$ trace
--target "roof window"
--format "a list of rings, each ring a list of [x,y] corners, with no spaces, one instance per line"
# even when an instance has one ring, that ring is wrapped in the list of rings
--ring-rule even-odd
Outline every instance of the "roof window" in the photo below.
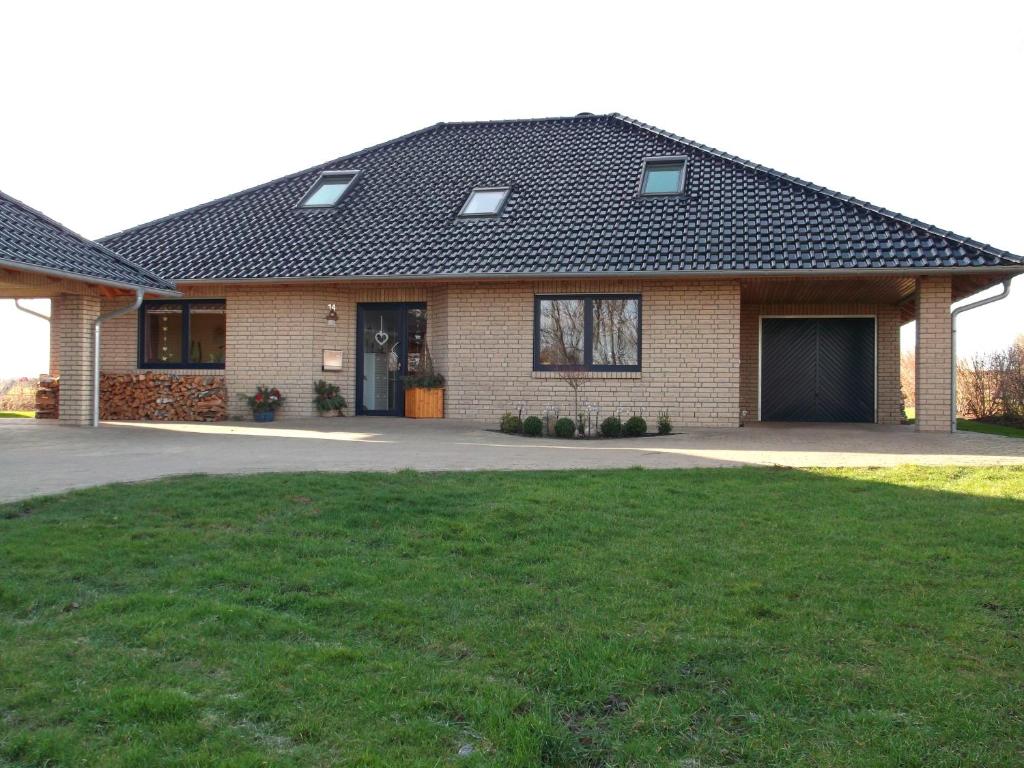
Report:
[[[682,193],[685,182],[686,158],[676,157],[674,158],[650,158],[645,161],[641,189],[641,195],[677,195]]]
[[[336,207],[353,183],[359,172],[355,171],[324,171],[303,198],[300,207]]]
[[[509,193],[509,187],[479,187],[472,190],[459,215],[463,217],[471,217],[494,216],[498,214],[505,203]]]

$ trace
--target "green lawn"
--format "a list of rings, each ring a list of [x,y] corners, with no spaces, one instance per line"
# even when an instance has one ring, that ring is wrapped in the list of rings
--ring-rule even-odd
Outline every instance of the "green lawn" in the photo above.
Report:
[[[970,419],[957,418],[957,429],[960,431],[969,431],[1011,437],[1024,438],[1024,429],[1015,427],[989,423]],[[904,408],[909,424],[915,421],[916,412],[914,408]]]
[[[817,471],[759,469],[521,473],[308,475],[187,478],[103,488],[0,507],[0,766],[736,766],[1020,766],[1024,757],[1024,467]]]
[[[0,411],[0,418],[34,418],[36,412],[32,411]]]
[[[1024,438],[1024,429],[1008,426],[958,418],[957,423],[958,430],[969,431],[1019,438]]]

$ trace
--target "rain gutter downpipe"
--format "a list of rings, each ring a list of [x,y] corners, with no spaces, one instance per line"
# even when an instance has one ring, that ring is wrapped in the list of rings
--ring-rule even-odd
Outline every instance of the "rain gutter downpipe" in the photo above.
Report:
[[[952,358],[951,369],[951,411],[950,416],[952,433],[957,431],[957,344],[957,318],[961,313],[992,303],[1005,299],[1009,295],[1011,282],[1009,278],[1002,282],[1002,291],[998,294],[979,300],[952,310],[951,315],[951,354]]]
[[[37,317],[49,322],[51,321],[51,316],[43,314],[32,309],[20,305],[20,300],[16,298],[14,301],[15,307],[21,311]]]
[[[101,324],[108,320],[139,309],[144,297],[144,291],[137,288],[134,302],[130,305],[99,316],[94,321],[94,346],[92,422],[92,427],[98,427],[99,423],[100,377],[100,356]]]

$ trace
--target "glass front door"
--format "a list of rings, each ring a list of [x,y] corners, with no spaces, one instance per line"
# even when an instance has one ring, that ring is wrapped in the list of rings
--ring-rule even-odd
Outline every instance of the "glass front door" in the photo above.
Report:
[[[402,385],[403,377],[418,370],[422,360],[426,335],[426,307],[422,304],[390,303],[386,304],[359,304],[358,311],[357,336],[357,414],[400,416],[404,414],[404,393]]]

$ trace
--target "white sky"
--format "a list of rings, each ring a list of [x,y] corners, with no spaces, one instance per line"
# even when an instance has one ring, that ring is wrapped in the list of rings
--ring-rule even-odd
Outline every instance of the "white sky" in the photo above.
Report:
[[[444,120],[498,119],[618,111],[715,147],[1024,255],[1024,153],[1020,152],[1024,63],[1024,3],[890,3],[608,3],[533,3],[323,3],[5,3],[0,24],[0,188],[88,237],[99,237]],[[0,378],[46,370],[47,325],[0,301]],[[964,355],[1004,346],[1024,328],[1024,280],[1016,280],[1012,299],[962,316],[960,342]]]

